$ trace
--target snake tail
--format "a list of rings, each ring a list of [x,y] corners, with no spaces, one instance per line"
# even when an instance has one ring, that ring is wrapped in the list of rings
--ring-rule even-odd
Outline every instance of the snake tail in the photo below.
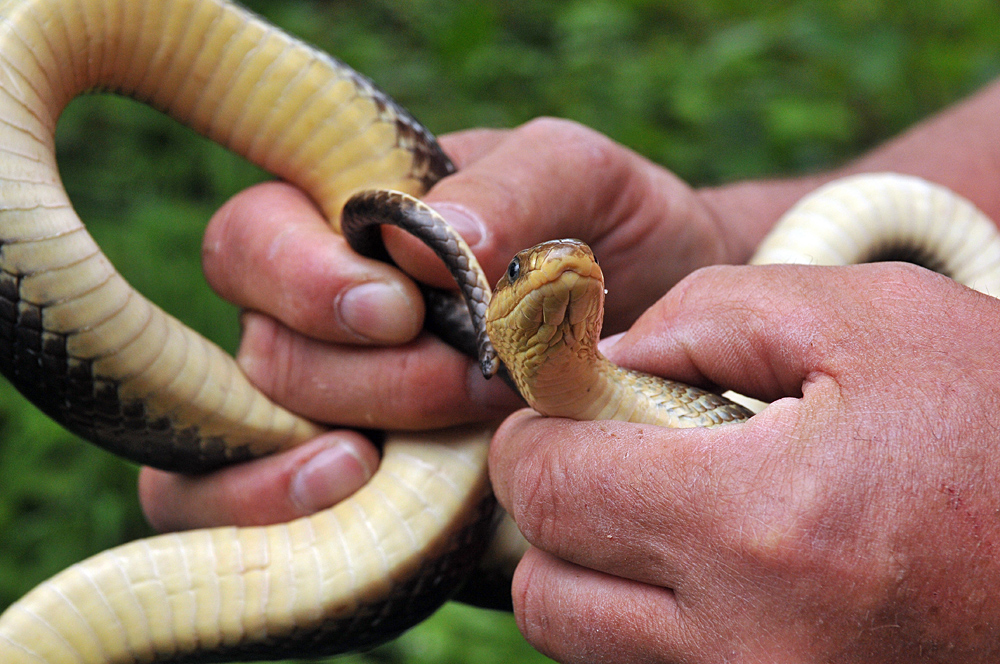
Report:
[[[487,333],[485,322],[492,291],[483,271],[475,256],[462,237],[425,203],[403,192],[375,190],[357,193],[345,203],[342,218],[342,230],[352,247],[361,254],[387,261],[392,261],[382,242],[380,230],[381,225],[388,224],[401,228],[423,242],[443,261],[458,284],[468,316],[462,315],[460,320],[443,319],[441,315],[433,316],[433,320],[445,323],[444,329],[433,330],[454,346],[478,359],[483,374],[488,378],[496,374],[499,367],[499,359]],[[428,307],[436,307],[436,298],[448,298],[440,310],[455,309],[461,313],[463,307],[453,307],[452,298],[433,289],[425,289],[425,299],[430,299]],[[473,347],[467,346],[466,339],[476,339]]]

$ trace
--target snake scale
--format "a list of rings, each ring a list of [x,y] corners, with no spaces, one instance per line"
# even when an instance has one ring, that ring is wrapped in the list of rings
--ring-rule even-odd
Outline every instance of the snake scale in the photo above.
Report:
[[[58,114],[75,95],[94,88],[118,92],[148,103],[306,191],[336,227],[346,200],[361,190],[394,190],[419,195],[454,169],[431,135],[365,78],[226,0],[7,0],[0,4],[0,370],[41,409],[76,433],[136,461],[174,470],[201,471],[294,446],[322,429],[271,403],[244,379],[232,359],[144,299],[119,276],[84,229],[61,186],[55,161],[53,133]],[[362,490],[330,510],[286,524],[254,528],[222,528],[159,536],[97,554],[40,585],[0,616],[0,662],[16,664],[103,664],[148,661],[203,662],[320,655],[365,648],[391,638],[426,617],[455,591],[479,564],[496,518],[485,466],[490,427],[388,435],[379,471]],[[949,192],[910,178],[882,176],[838,183],[796,207],[775,233],[797,239],[800,226],[832,225],[794,257],[769,240],[757,262],[856,262],[914,246],[920,256],[974,239],[955,264],[941,263],[946,273],[996,294],[1000,247],[990,221]],[[897,222],[915,232],[901,241]],[[550,338],[580,337],[546,330]],[[885,228],[888,236],[871,235],[871,228]]]

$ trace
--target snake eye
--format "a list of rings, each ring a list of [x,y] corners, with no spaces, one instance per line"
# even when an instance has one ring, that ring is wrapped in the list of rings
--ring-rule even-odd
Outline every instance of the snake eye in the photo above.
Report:
[[[517,280],[520,275],[521,267],[519,258],[515,257],[509,264],[506,272],[506,276],[509,282],[513,282]]]

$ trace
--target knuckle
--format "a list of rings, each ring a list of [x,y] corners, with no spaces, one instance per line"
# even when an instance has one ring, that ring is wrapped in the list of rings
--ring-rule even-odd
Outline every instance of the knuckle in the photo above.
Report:
[[[462,391],[459,387],[462,382],[461,377],[456,384],[456,377],[465,375],[455,370],[453,363],[458,355],[437,344],[428,343],[425,347],[425,352],[418,354],[402,352],[398,372],[393,372],[393,378],[387,381],[385,386],[388,392],[399,395],[399,384],[412,386],[412,393],[406,400],[415,415],[423,414],[435,423],[454,416],[455,405],[464,402]],[[437,388],[432,390],[427,389],[428,377],[433,377]],[[465,359],[458,359],[457,364],[462,367],[465,363]]]
[[[874,283],[879,284],[888,296],[894,299],[912,302],[915,297],[920,298],[929,297],[929,292],[946,281],[941,275],[912,263],[902,262],[889,262],[868,265],[869,269],[873,271],[875,275]]]
[[[437,423],[448,411],[448,404],[452,402],[450,390],[443,386],[443,377],[438,378],[437,389],[429,390],[425,388],[429,372],[423,361],[407,353],[399,356],[397,367],[394,371],[381,374],[387,378],[393,376],[388,380],[380,380],[377,389],[379,393],[379,402],[390,404],[391,412],[397,412],[408,420],[419,418],[429,423]],[[413,387],[409,390],[401,390],[400,385]]]
[[[530,120],[515,131],[534,138],[545,138],[549,140],[557,140],[572,144],[611,141],[598,132],[575,121],[561,118],[543,116]]]
[[[697,297],[707,290],[714,290],[725,284],[732,283],[734,267],[726,265],[710,265],[696,269],[684,277],[672,290],[672,296],[677,298],[682,302],[693,297]]]
[[[296,386],[301,384],[300,376],[302,367],[300,337],[270,317],[258,314],[245,314],[243,318],[243,330],[237,360],[242,370],[256,387],[273,400],[286,403],[295,398]]]
[[[941,290],[961,288],[947,278],[911,263],[894,262],[861,265],[851,268],[852,298],[844,300],[841,306],[831,307],[818,295],[813,302],[804,303],[802,310],[811,331],[809,339],[815,365],[844,384],[852,384],[860,366],[877,367],[888,359],[909,352],[908,348],[922,328],[926,328],[932,319],[946,320],[952,314],[938,304],[949,299]],[[795,329],[804,329],[806,325],[797,325]],[[912,330],[913,334],[905,334],[903,330]]]
[[[561,612],[552,610],[550,603],[555,594],[548,565],[542,557],[529,551],[518,565],[512,583],[512,594],[513,608],[518,627],[525,639],[541,652],[552,654],[552,644],[554,628],[553,618],[558,618]]]
[[[519,478],[511,506],[511,514],[527,540],[540,548],[551,551],[557,551],[564,547],[561,538],[564,529],[563,512],[571,495],[572,471],[556,448],[550,448],[544,453],[534,452],[521,462],[515,470],[515,477]]]
[[[620,145],[601,133],[572,120],[548,117],[540,117],[532,120],[521,126],[517,131],[526,142],[533,145],[555,145],[565,158],[565,163],[572,163],[574,168],[586,172],[602,172],[618,160],[624,150]]]
[[[237,193],[217,210],[208,223],[202,245],[202,256],[205,269],[210,281],[217,278],[222,285],[232,281],[231,287],[237,287],[240,273],[233,270],[255,261],[254,253],[258,251],[262,241],[266,241],[269,236],[261,220],[267,219],[272,207],[288,207],[302,195],[284,183],[262,183]]]
[[[866,556],[863,563],[856,553],[859,549],[872,547],[876,541],[864,525],[870,518],[868,513],[871,496],[866,493],[839,490],[839,481],[821,479],[806,473],[790,474],[780,454],[759,470],[761,488],[757,498],[744,502],[753,505],[738,528],[729,529],[730,545],[739,557],[757,569],[762,576],[792,584],[804,595],[824,593],[824,581],[833,578],[842,580],[845,587],[858,592],[860,601],[867,580],[881,576],[879,555]],[[777,485],[786,488],[774,490]]]
[[[214,290],[224,297],[229,296],[233,290],[231,277],[234,273],[233,266],[233,250],[238,250],[243,244],[232,237],[238,232],[239,207],[241,198],[237,197],[224,204],[211,218],[206,228],[202,245],[202,264],[207,281]]]
[[[353,398],[351,411],[362,425],[371,426],[377,424],[396,427],[403,423],[407,426],[422,429],[452,425],[473,419],[476,414],[470,409],[465,390],[465,378],[468,361],[456,352],[425,337],[413,344],[403,347],[380,351],[383,363],[381,370],[367,372],[364,365],[360,366],[355,380],[360,382]],[[434,389],[428,389],[428,380],[433,380]]]

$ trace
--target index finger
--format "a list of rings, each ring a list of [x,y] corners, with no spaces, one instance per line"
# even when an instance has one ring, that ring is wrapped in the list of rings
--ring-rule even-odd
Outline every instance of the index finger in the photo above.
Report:
[[[925,269],[902,263],[874,263],[839,267],[792,265],[744,266],[717,266],[691,275],[646,312],[626,334],[605,351],[610,359],[630,367],[689,383],[721,386],[768,402],[783,397],[799,397],[825,375],[843,386],[859,387],[859,394],[868,388],[857,384],[863,373],[891,376],[893,358],[915,351],[907,345],[915,342],[927,331],[952,320],[956,307],[964,307],[976,317],[963,321],[967,329],[987,330],[994,327],[996,300]],[[970,342],[935,334],[938,354],[963,354]]]
[[[544,417],[525,409],[507,418],[495,435],[490,449],[490,477],[498,500],[533,546],[569,562],[605,573],[682,592],[691,579],[704,571],[705,547],[717,543],[722,524],[730,519],[734,500],[752,500],[743,489],[761,463],[752,454],[784,420],[795,420],[795,404],[789,403],[743,424],[707,429],[675,429],[613,421],[580,421]]]

